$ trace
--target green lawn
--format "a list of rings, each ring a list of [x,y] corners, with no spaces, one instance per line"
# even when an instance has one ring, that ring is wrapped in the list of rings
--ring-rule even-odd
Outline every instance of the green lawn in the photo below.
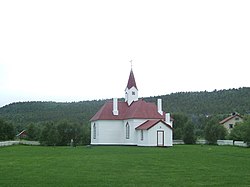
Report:
[[[221,146],[179,145],[172,148],[158,148],[115,146],[104,146],[88,148],[86,147],[78,147],[74,148],[66,147],[21,146],[4,147],[0,147],[0,186],[84,186],[203,186],[250,186],[250,149],[237,147]]]

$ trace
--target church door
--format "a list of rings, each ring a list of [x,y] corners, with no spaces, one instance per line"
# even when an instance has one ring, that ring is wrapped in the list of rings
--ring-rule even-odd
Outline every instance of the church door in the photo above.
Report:
[[[157,146],[164,146],[164,131],[157,131]]]

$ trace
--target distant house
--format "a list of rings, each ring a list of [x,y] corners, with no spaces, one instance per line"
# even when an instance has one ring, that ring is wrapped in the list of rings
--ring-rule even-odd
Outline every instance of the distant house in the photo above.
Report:
[[[132,69],[131,70],[127,86],[125,90],[125,101],[118,101],[118,99],[113,99],[113,101],[109,101],[103,105],[100,109],[91,119],[91,145],[126,145],[149,146],[172,146],[172,120],[169,113],[162,112],[162,100],[158,98],[157,105],[154,103],[150,103],[138,98],[138,91]]]
[[[224,126],[228,131],[230,133],[233,128],[234,128],[236,124],[243,121],[243,117],[236,113],[233,113],[232,115],[226,118],[221,121],[220,120],[220,124]]]
[[[27,137],[27,133],[26,130],[23,130],[15,136],[19,139],[25,139]]]

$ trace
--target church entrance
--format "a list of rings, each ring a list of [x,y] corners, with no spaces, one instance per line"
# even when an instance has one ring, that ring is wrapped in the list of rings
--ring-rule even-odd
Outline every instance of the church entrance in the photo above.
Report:
[[[157,146],[164,146],[164,131],[157,131]]]

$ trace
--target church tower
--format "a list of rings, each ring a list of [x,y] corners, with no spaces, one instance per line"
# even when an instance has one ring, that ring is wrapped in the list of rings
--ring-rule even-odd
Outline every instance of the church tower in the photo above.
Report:
[[[125,103],[126,101],[129,106],[134,102],[132,101],[138,101],[138,91],[135,80],[132,68],[131,69],[128,81],[127,86],[125,90]]]

